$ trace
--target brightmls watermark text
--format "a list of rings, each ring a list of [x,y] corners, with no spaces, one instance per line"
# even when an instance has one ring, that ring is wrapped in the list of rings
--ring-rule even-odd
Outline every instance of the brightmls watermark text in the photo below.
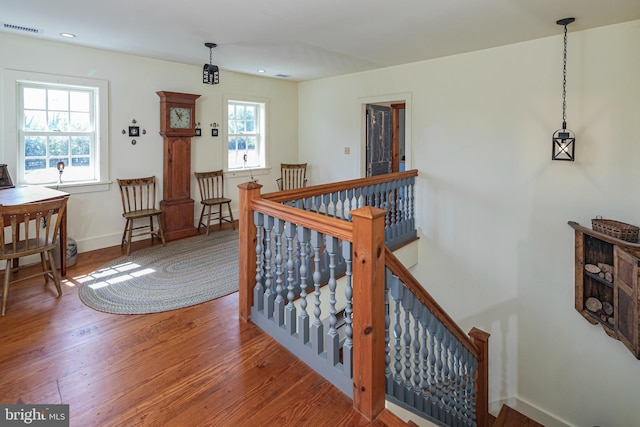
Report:
[[[50,405],[42,404],[0,404],[0,427],[22,426],[51,427],[69,427],[69,404],[54,404]]]

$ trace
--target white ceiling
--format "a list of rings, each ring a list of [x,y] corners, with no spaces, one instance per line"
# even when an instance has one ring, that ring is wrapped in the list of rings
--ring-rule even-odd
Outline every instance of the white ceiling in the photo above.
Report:
[[[640,19],[640,0],[307,0],[105,0],[0,0],[0,23],[39,29],[39,35],[0,28],[5,32],[191,64],[209,63],[209,49],[204,46],[205,41],[217,43],[218,47],[213,50],[213,63],[220,67],[222,83],[225,69],[254,75],[260,68],[265,70],[264,76],[287,75],[289,80],[302,81],[396,65],[562,34],[564,28],[556,24],[557,20],[573,16],[577,20],[568,26],[569,32]],[[75,39],[65,39],[60,36],[61,31],[77,34]]]

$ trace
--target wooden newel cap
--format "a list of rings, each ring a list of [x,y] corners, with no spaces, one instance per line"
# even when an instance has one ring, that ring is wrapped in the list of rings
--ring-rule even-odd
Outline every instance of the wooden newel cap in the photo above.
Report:
[[[237,186],[237,187],[241,189],[246,190],[258,189],[263,187],[263,185],[252,181],[247,182],[243,183],[242,183]]]

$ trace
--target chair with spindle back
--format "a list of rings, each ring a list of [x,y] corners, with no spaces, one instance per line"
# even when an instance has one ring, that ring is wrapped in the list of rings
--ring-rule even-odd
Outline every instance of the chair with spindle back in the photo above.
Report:
[[[281,177],[276,180],[280,191],[307,187],[306,186],[307,182],[306,175],[307,163],[295,164],[291,164],[281,163]]]
[[[45,276],[45,285],[51,278],[55,285],[59,297],[62,295],[60,276],[56,268],[53,252],[56,247],[61,224],[68,198],[64,197],[55,200],[9,206],[0,205],[0,229],[4,232],[0,233],[0,260],[6,261],[2,299],[1,315],[5,316],[7,305],[9,288],[10,284],[41,275]],[[26,256],[39,254],[42,271],[12,280],[13,261]],[[5,227],[11,231],[5,233]]]
[[[122,215],[126,220],[121,243],[121,247],[127,244],[126,255],[130,254],[132,238],[144,235],[151,235],[152,240],[155,237],[160,238],[164,247],[165,241],[161,219],[162,211],[156,208],[156,176],[151,177],[124,179],[117,179],[120,189],[123,211]],[[149,223],[141,225],[134,225],[134,221],[148,219]],[[154,226],[154,218],[156,219],[157,229]],[[133,234],[135,230],[137,234]]]
[[[223,170],[221,170],[206,172],[194,172],[197,180],[200,193],[202,209],[198,225],[198,233],[201,226],[206,226],[206,235],[209,235],[209,231],[211,220],[217,220],[220,228],[223,221],[231,223],[233,229],[235,230],[235,224],[231,208],[231,199],[224,196],[224,179]],[[222,206],[226,204],[228,214],[223,214]],[[218,207],[217,213],[212,211],[213,205]],[[203,219],[206,214],[208,220],[204,224]]]

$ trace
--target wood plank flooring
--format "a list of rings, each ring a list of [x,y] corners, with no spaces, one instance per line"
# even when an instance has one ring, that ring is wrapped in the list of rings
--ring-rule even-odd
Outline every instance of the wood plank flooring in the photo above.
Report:
[[[78,254],[78,263],[69,269],[63,284],[63,296],[57,299],[53,283],[43,287],[44,278],[35,278],[10,287],[7,315],[0,318],[0,403],[70,404],[70,426],[189,426],[386,426],[381,420],[371,424],[353,410],[351,400],[255,326],[238,320],[238,293],[203,304],[169,312],[144,315],[117,315],[102,313],[87,307],[80,301],[77,292],[83,277],[124,252],[118,247]],[[148,241],[134,242],[134,248],[150,246]],[[36,267],[25,267],[24,274]]]

